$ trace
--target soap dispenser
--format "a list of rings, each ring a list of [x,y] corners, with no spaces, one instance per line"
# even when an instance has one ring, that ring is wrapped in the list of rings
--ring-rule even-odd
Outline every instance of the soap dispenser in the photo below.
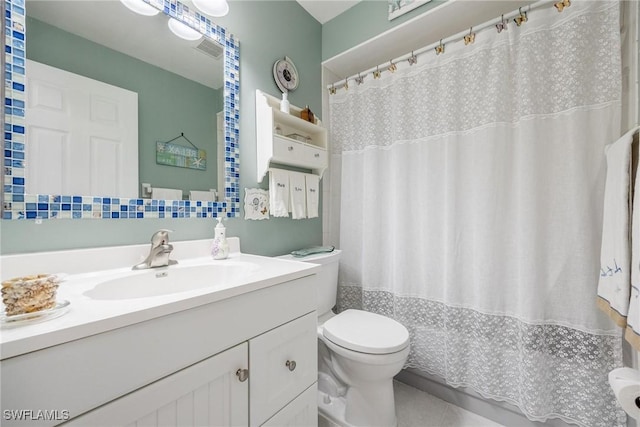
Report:
[[[215,228],[215,235],[213,243],[211,252],[214,259],[218,260],[227,259],[229,252],[229,247],[226,238],[226,229],[222,222],[222,217],[217,217],[218,223]]]
[[[282,95],[282,100],[280,104],[280,111],[281,111],[288,114],[290,111],[290,103],[288,99],[288,95],[287,92],[283,92]]]

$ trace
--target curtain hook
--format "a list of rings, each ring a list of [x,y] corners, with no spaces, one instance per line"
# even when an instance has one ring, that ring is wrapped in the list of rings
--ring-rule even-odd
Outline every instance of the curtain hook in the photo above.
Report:
[[[392,73],[394,73],[397,69],[396,63],[395,65],[391,59],[390,61],[390,67],[389,65],[388,70]]]
[[[514,21],[518,27],[522,25],[523,23],[527,22],[527,12],[522,12],[522,8],[520,6],[519,10],[519,14],[514,20]]]
[[[344,87],[345,90],[348,90],[349,88],[348,82],[348,78],[345,78],[345,82],[343,87]]]
[[[364,78],[359,72],[358,75],[355,79],[356,84],[360,85],[361,84],[363,83],[364,79]]]
[[[330,94],[332,95],[336,94],[336,89],[333,83],[331,87],[329,90]]]
[[[564,9],[565,8],[571,6],[571,1],[569,0],[561,0],[554,4],[554,5],[558,11],[558,12],[562,12]]]
[[[411,55],[408,59],[408,61],[409,65],[413,65],[417,63],[417,56],[413,54],[415,53],[412,50]]]
[[[465,45],[473,44],[475,40],[475,33],[472,32],[472,28],[471,26],[469,33],[469,34],[464,36],[464,41]]]
[[[374,80],[375,79],[379,79],[381,75],[381,73],[378,68],[378,66],[376,66],[376,70],[373,73]]]
[[[508,21],[505,21],[504,17],[504,13],[502,16],[501,14],[501,22],[497,24],[496,23],[496,27],[499,34],[500,33],[504,30],[508,30]]]
[[[445,46],[442,42],[442,39],[440,39],[440,41],[439,45],[435,47],[436,54],[439,55],[445,52]]]

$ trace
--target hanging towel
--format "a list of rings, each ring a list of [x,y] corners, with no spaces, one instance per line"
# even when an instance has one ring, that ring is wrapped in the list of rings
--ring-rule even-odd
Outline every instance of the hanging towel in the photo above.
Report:
[[[287,170],[271,169],[269,171],[270,177],[269,190],[271,215],[275,217],[289,217],[289,175]]]
[[[308,218],[314,218],[318,217],[319,191],[319,176],[310,174],[305,174],[306,188],[306,198],[307,214]]]
[[[640,351],[640,297],[639,293],[640,285],[640,176],[637,175],[640,161],[637,157],[635,162],[636,172],[636,176],[634,185],[632,210],[631,229],[631,285],[627,323],[627,327],[625,333],[626,340],[638,351]]]
[[[169,200],[182,200],[183,196],[182,190],[178,189],[163,188],[159,188],[153,187],[152,190],[152,199]]]
[[[630,301],[631,265],[630,229],[631,191],[631,144],[634,131],[630,131],[615,142],[606,146],[605,150],[607,166],[604,200],[602,243],[601,250],[600,271],[597,304],[606,313],[621,327],[626,327]],[[640,211],[636,211],[634,216],[640,215]],[[636,227],[640,226],[636,221]]]
[[[215,190],[205,191],[194,190],[190,190],[189,194],[190,200],[199,201],[216,201],[216,192]]]
[[[291,211],[293,219],[303,219],[307,217],[306,208],[306,193],[305,174],[296,172],[289,172],[290,189],[291,199]]]

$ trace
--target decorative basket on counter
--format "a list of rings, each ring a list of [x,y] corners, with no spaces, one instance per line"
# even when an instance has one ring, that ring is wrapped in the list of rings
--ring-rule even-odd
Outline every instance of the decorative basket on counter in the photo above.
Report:
[[[9,279],[2,282],[2,295],[6,316],[11,316],[37,312],[40,311],[50,309],[56,306],[56,294],[59,284],[62,280],[58,275],[50,274],[38,274]]]

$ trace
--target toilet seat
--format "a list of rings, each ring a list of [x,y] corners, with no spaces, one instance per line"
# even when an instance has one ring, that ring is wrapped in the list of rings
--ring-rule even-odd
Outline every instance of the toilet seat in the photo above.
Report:
[[[390,318],[366,311],[349,309],[326,321],[323,326],[323,336],[333,343],[346,349],[362,353],[379,355],[399,352],[409,345],[409,334],[407,329],[400,323]]]

